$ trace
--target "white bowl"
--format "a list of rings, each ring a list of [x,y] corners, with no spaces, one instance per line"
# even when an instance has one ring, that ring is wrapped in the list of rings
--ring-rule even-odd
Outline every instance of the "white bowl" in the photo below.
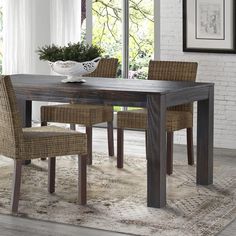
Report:
[[[83,75],[85,75],[93,72],[97,67],[101,58],[102,57],[98,57],[94,59],[93,60],[84,62],[68,61],[62,61],[50,62],[49,60],[49,63],[53,71],[59,74],[68,76],[67,77],[67,79],[63,79],[62,82],[85,82],[85,80],[80,77]]]

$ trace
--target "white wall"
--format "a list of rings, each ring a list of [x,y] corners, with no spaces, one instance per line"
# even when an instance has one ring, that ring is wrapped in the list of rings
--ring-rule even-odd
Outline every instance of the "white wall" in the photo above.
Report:
[[[236,55],[224,54],[191,53],[183,52],[182,49],[182,0],[161,0],[161,60],[178,60],[195,61],[199,63],[197,81],[207,82],[211,82],[215,83],[215,116],[214,143],[216,147],[230,148],[235,149],[236,147]],[[186,143],[185,132],[176,132],[175,138],[175,142],[180,143]],[[195,113],[194,125],[196,128],[196,115]],[[194,133],[196,134],[196,129]]]

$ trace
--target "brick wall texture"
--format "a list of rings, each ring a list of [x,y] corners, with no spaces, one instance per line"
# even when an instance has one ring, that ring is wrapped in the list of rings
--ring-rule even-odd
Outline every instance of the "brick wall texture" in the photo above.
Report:
[[[236,149],[236,55],[227,54],[191,53],[182,51],[182,0],[161,0],[161,60],[197,61],[199,65],[198,70],[197,81],[202,82],[211,82],[215,83],[215,94],[214,133],[214,143],[215,147]],[[175,143],[186,143],[186,139],[185,132],[180,131],[175,133]],[[194,127],[194,141],[196,144],[196,106],[195,104]]]

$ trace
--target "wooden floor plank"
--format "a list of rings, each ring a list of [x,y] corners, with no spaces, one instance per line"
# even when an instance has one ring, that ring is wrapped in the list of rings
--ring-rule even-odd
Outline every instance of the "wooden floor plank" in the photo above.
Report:
[[[86,236],[102,236],[100,235],[107,236],[121,236],[125,234],[116,233],[88,228],[83,227],[79,227],[68,225],[41,221],[21,218],[12,216],[4,215],[0,215],[0,235],[3,236],[33,236],[31,235],[38,236],[75,236],[81,235]]]

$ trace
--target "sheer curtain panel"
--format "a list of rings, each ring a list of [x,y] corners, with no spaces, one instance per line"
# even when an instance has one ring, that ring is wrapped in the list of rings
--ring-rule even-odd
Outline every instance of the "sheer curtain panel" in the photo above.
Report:
[[[35,20],[33,15],[35,15],[34,10],[35,1],[29,0],[8,0],[3,3],[3,74],[16,73],[26,73],[31,71],[33,66],[32,56],[34,52],[33,44],[34,40],[34,29],[33,25]]]
[[[81,38],[81,0],[51,0],[51,42],[57,45],[61,45],[61,46],[65,45],[70,42],[72,43],[79,42]]]
[[[44,61],[40,61],[36,52],[39,47],[53,43],[59,45],[64,45],[70,42],[76,42],[80,41],[81,17],[81,0],[4,0],[3,3],[3,25],[4,29],[3,36],[3,74],[22,73],[51,74],[50,66]],[[39,110],[41,103],[33,102],[33,120],[39,120],[40,115]]]

